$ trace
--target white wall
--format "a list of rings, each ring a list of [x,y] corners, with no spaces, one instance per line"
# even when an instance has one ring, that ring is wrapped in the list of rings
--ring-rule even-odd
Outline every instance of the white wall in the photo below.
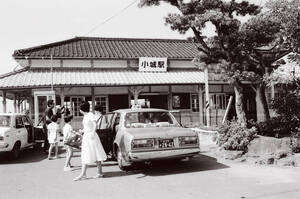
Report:
[[[44,59],[45,60],[41,59],[32,59],[31,62],[31,67],[51,67],[51,60],[47,59],[48,60]],[[52,60],[52,66],[55,67],[60,67],[60,60]]]
[[[99,59],[97,60],[93,60],[93,66],[96,68],[124,68],[128,67],[137,68],[138,66],[138,59],[130,60],[103,60]],[[86,68],[88,67],[92,67],[92,62],[91,60],[87,60],[81,59],[83,60],[73,59],[66,59],[62,60],[62,64],[61,65],[61,60],[53,59],[52,62],[53,67],[82,67]],[[33,67],[51,67],[51,60],[47,58],[48,59],[31,59],[31,63],[29,63],[29,60],[23,59],[16,59],[16,60],[21,66],[26,67],[30,64],[32,68]],[[187,69],[196,68],[194,64],[189,60],[169,60],[168,64],[168,68],[178,68]]]
[[[126,68],[127,66],[127,61],[125,60],[94,60],[94,67],[97,68]]]
[[[91,67],[91,61],[89,60],[63,60],[63,67],[80,67],[87,68]]]
[[[174,68],[196,68],[194,69],[198,68],[190,61],[192,60],[170,60],[169,62],[169,66],[167,67]]]

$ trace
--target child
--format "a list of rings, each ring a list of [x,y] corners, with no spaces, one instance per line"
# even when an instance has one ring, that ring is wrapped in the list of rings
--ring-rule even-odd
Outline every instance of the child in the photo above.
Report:
[[[73,117],[72,115],[68,116],[67,116],[64,118],[65,124],[63,128],[63,142],[65,143],[66,139],[72,136],[73,130],[71,125],[70,124],[71,121]],[[68,171],[71,170],[71,163],[70,163],[73,153],[73,148],[70,146],[65,144],[66,154],[66,160],[64,168],[64,171]]]
[[[47,126],[48,132],[48,140],[50,145],[48,153],[48,157],[49,161],[51,158],[52,160],[51,155],[52,150],[55,146],[55,154],[54,158],[58,158],[58,132],[59,128],[58,121],[58,117],[55,115],[54,114],[51,118],[51,123]]]

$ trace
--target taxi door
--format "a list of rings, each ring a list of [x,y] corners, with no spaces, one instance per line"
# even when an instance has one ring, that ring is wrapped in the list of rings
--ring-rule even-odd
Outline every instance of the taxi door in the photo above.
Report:
[[[16,129],[16,133],[17,139],[21,141],[21,148],[25,147],[28,143],[28,133],[23,122],[22,116],[16,116],[15,127]]]
[[[111,127],[111,125],[113,113],[108,113],[101,116],[100,120],[97,125],[97,129],[96,131],[99,137],[104,149],[107,155],[108,154],[112,152],[113,142],[113,133],[110,127]]]
[[[23,122],[28,134],[28,143],[32,143],[34,140],[34,132],[33,125],[29,118],[26,116],[21,117],[23,118]]]

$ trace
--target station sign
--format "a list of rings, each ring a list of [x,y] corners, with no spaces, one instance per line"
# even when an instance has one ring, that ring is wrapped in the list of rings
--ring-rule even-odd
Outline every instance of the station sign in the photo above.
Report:
[[[167,72],[167,58],[165,57],[140,57],[139,60],[139,71],[144,72]]]

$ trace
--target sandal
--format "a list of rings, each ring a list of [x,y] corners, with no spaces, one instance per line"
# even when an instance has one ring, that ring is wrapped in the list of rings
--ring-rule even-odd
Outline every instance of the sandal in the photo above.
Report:
[[[93,177],[95,178],[104,178],[104,174],[98,174]]]
[[[78,181],[87,179],[87,177],[85,176],[79,176],[73,179],[74,181]]]

